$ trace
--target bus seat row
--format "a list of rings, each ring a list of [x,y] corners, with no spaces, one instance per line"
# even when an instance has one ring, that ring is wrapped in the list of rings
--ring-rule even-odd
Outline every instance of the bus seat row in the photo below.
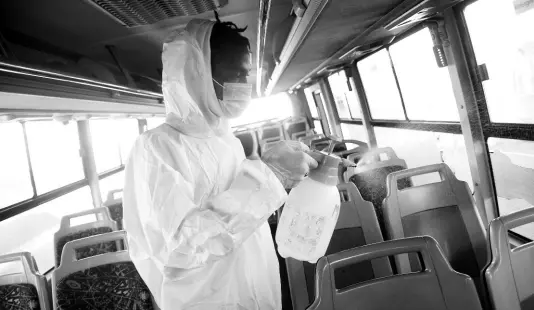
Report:
[[[23,273],[13,273],[0,276],[0,309],[14,310],[55,309],[67,310],[84,309],[158,309],[148,288],[140,276],[130,258],[125,231],[114,231],[114,232],[95,235],[67,242],[64,246],[61,256],[61,264],[52,272],[51,289],[48,288],[45,278],[39,274],[34,259],[29,252],[11,254],[0,257],[0,267],[7,262],[19,261],[24,265]],[[123,244],[122,248],[112,251],[99,253],[94,256],[80,258],[78,251],[106,243]],[[49,294],[51,290],[53,303],[49,302]]]
[[[320,259],[317,264],[316,289],[318,298],[306,309],[315,310],[350,309],[381,310],[386,309],[411,310],[425,310],[429,309],[438,310],[477,310],[481,308],[472,279],[466,275],[458,273],[450,267],[437,243],[433,238],[426,236],[394,240],[371,244],[327,256]],[[388,256],[414,252],[419,253],[425,268],[419,272],[388,276],[357,284],[344,289],[338,289],[335,282],[338,276],[336,272],[342,268],[363,263],[376,258],[384,258]]]

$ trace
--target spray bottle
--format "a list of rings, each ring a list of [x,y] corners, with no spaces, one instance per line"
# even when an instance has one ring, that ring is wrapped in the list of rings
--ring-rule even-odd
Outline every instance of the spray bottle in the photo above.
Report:
[[[283,258],[291,257],[301,261],[306,261],[314,263],[325,254],[334,230],[340,211],[340,196],[337,189],[338,179],[338,171],[340,163],[344,165],[351,164],[339,157],[331,154],[334,144],[331,143],[328,153],[316,151],[311,154],[319,164],[317,168],[309,172],[309,176],[290,192],[281,216],[276,233],[276,241],[279,253]]]

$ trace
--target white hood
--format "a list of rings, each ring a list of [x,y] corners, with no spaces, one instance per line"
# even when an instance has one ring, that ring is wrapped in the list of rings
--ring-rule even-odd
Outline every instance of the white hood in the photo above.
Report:
[[[210,38],[214,22],[207,20],[200,20],[196,19],[189,22],[184,30],[171,33],[164,42],[162,57],[163,68],[162,85],[167,115],[166,122],[183,134],[200,138],[204,138],[223,135],[229,131],[228,121],[223,116],[219,101],[216,96],[212,80]]]

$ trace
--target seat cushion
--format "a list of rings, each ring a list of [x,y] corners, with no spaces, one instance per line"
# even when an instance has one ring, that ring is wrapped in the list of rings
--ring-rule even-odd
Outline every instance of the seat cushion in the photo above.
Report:
[[[91,236],[112,232],[112,227],[100,227],[98,228],[93,228],[70,234],[59,239],[56,250],[56,267],[60,265],[61,254],[64,246],[67,242]],[[102,243],[80,248],[76,250],[77,255],[77,259],[81,259],[100,254],[117,251],[116,241],[112,241],[110,242]]]
[[[0,286],[0,309],[5,310],[27,310],[40,309],[39,301],[39,297],[36,288],[32,284],[22,283],[17,284],[3,285]]]
[[[113,205],[108,206],[112,220],[116,221],[118,229],[118,230],[122,230],[123,211],[123,207],[122,203],[118,203]]]
[[[57,294],[57,308],[63,310],[69,310],[79,309],[83,310],[104,309],[128,310],[126,309],[146,310],[153,309],[150,292],[132,262],[123,262],[98,266],[73,273],[62,279],[56,284]]]

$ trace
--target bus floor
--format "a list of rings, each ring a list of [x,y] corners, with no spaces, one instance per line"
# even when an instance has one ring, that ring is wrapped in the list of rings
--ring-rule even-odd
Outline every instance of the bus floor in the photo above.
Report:
[[[274,244],[275,244],[276,253],[279,263],[279,268],[281,280],[282,305],[282,310],[293,310],[289,284],[286,266],[285,259],[279,255],[275,239],[276,230],[277,228],[277,224],[269,223]]]

